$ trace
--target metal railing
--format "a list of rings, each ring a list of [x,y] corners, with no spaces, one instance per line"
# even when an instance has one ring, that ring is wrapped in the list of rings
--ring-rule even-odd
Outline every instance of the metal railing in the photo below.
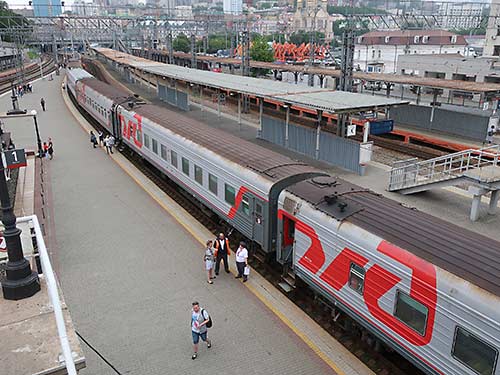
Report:
[[[500,145],[494,145],[479,149],[470,149],[455,153],[419,162],[415,159],[411,159],[395,162],[390,172],[390,178],[388,190],[393,191],[418,186],[449,180],[461,177],[468,171],[472,169],[481,168],[489,166],[500,166]]]
[[[77,373],[67,333],[59,294],[57,284],[54,273],[47,250],[40,225],[36,215],[17,218],[17,223],[28,222],[32,222],[36,238],[38,250],[43,272],[43,275],[46,281],[49,297],[54,311],[59,338],[66,368],[69,375],[77,375]]]

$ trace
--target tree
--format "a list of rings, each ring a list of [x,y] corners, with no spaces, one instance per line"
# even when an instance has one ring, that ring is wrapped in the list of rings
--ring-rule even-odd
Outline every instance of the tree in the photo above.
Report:
[[[257,61],[270,62],[274,62],[274,55],[272,49],[268,44],[268,42],[264,39],[259,37],[252,41],[252,45],[250,49],[250,55],[251,59]]]
[[[32,27],[29,22],[25,17],[20,15],[9,9],[8,3],[4,1],[0,1],[0,29],[8,29],[9,27],[13,28],[14,27],[18,29],[24,29],[26,34],[31,33]],[[16,33],[6,33],[1,37],[5,41],[11,42],[15,40]]]
[[[290,35],[290,42],[299,45],[303,43],[305,43],[306,44],[310,42],[311,32],[307,32],[303,30],[294,33]],[[324,40],[325,36],[325,34],[321,32],[315,32],[314,38],[315,42],[315,43],[319,43],[320,41]]]
[[[172,45],[174,50],[176,51],[189,52],[191,48],[190,47],[190,41],[186,35],[184,34],[179,34],[173,41]]]

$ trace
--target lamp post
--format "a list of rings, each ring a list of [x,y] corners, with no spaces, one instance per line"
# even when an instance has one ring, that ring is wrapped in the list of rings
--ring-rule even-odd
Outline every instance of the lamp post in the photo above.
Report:
[[[2,289],[4,298],[8,300],[18,300],[30,297],[37,293],[40,289],[40,284],[38,274],[32,271],[29,261],[24,257],[20,235],[22,231],[16,225],[16,217],[13,212],[13,208],[10,202],[6,180],[3,158],[0,161],[0,197],[2,213],[2,222],[4,226],[4,236],[6,243],[8,255],[8,261],[6,265],[6,279],[2,281]]]
[[[38,149],[38,157],[42,157],[43,150],[42,149],[42,144],[40,136],[39,131],[37,120],[37,112],[36,110],[32,110],[30,113],[34,120],[34,123],[36,132]]]

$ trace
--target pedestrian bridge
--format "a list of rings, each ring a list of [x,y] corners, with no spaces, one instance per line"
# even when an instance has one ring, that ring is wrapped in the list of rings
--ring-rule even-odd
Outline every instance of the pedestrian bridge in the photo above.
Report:
[[[471,221],[478,220],[480,202],[483,195],[490,193],[489,213],[494,215],[500,194],[500,145],[494,145],[478,149],[471,149],[423,161],[414,158],[395,162],[390,172],[388,191],[411,194],[433,189],[464,184],[468,185],[468,190],[473,196],[471,212]]]

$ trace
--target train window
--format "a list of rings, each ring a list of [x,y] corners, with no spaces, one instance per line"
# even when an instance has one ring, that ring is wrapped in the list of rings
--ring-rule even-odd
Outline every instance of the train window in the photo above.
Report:
[[[483,375],[492,375],[495,371],[495,365],[497,361],[498,352],[494,347],[478,338],[464,329],[457,327],[455,333],[454,344],[452,350],[452,356],[473,370],[478,374]]]
[[[358,293],[362,295],[363,293],[364,282],[365,274],[365,268],[361,267],[354,263],[351,263],[350,269],[349,282],[349,286],[353,289]]]
[[[218,191],[218,184],[217,177],[211,174],[209,174],[209,189],[213,194],[217,195]]]
[[[150,139],[149,135],[145,134],[144,135],[144,146],[149,149],[151,147],[150,144]]]
[[[153,139],[152,140],[152,149],[155,154],[158,154],[158,144],[157,140]]]
[[[235,188],[227,184],[225,184],[225,201],[231,205],[234,205],[235,203]]]
[[[162,143],[161,148],[161,158],[165,160],[167,160],[167,149]]]
[[[196,165],[194,166],[195,180],[195,181],[199,183],[201,185],[203,185],[203,172],[202,168]]]
[[[178,168],[178,160],[177,153],[175,151],[171,150],[171,164],[176,168]]]
[[[396,299],[396,303],[394,315],[401,321],[411,328],[422,335],[426,334],[425,333],[426,324],[428,313],[428,308],[424,305],[398,289]]]
[[[183,157],[181,158],[182,162],[182,169],[183,173],[189,176],[189,160]]]
[[[250,213],[249,198],[246,196],[244,196],[243,195],[241,204],[242,210],[246,215],[250,215]]]

